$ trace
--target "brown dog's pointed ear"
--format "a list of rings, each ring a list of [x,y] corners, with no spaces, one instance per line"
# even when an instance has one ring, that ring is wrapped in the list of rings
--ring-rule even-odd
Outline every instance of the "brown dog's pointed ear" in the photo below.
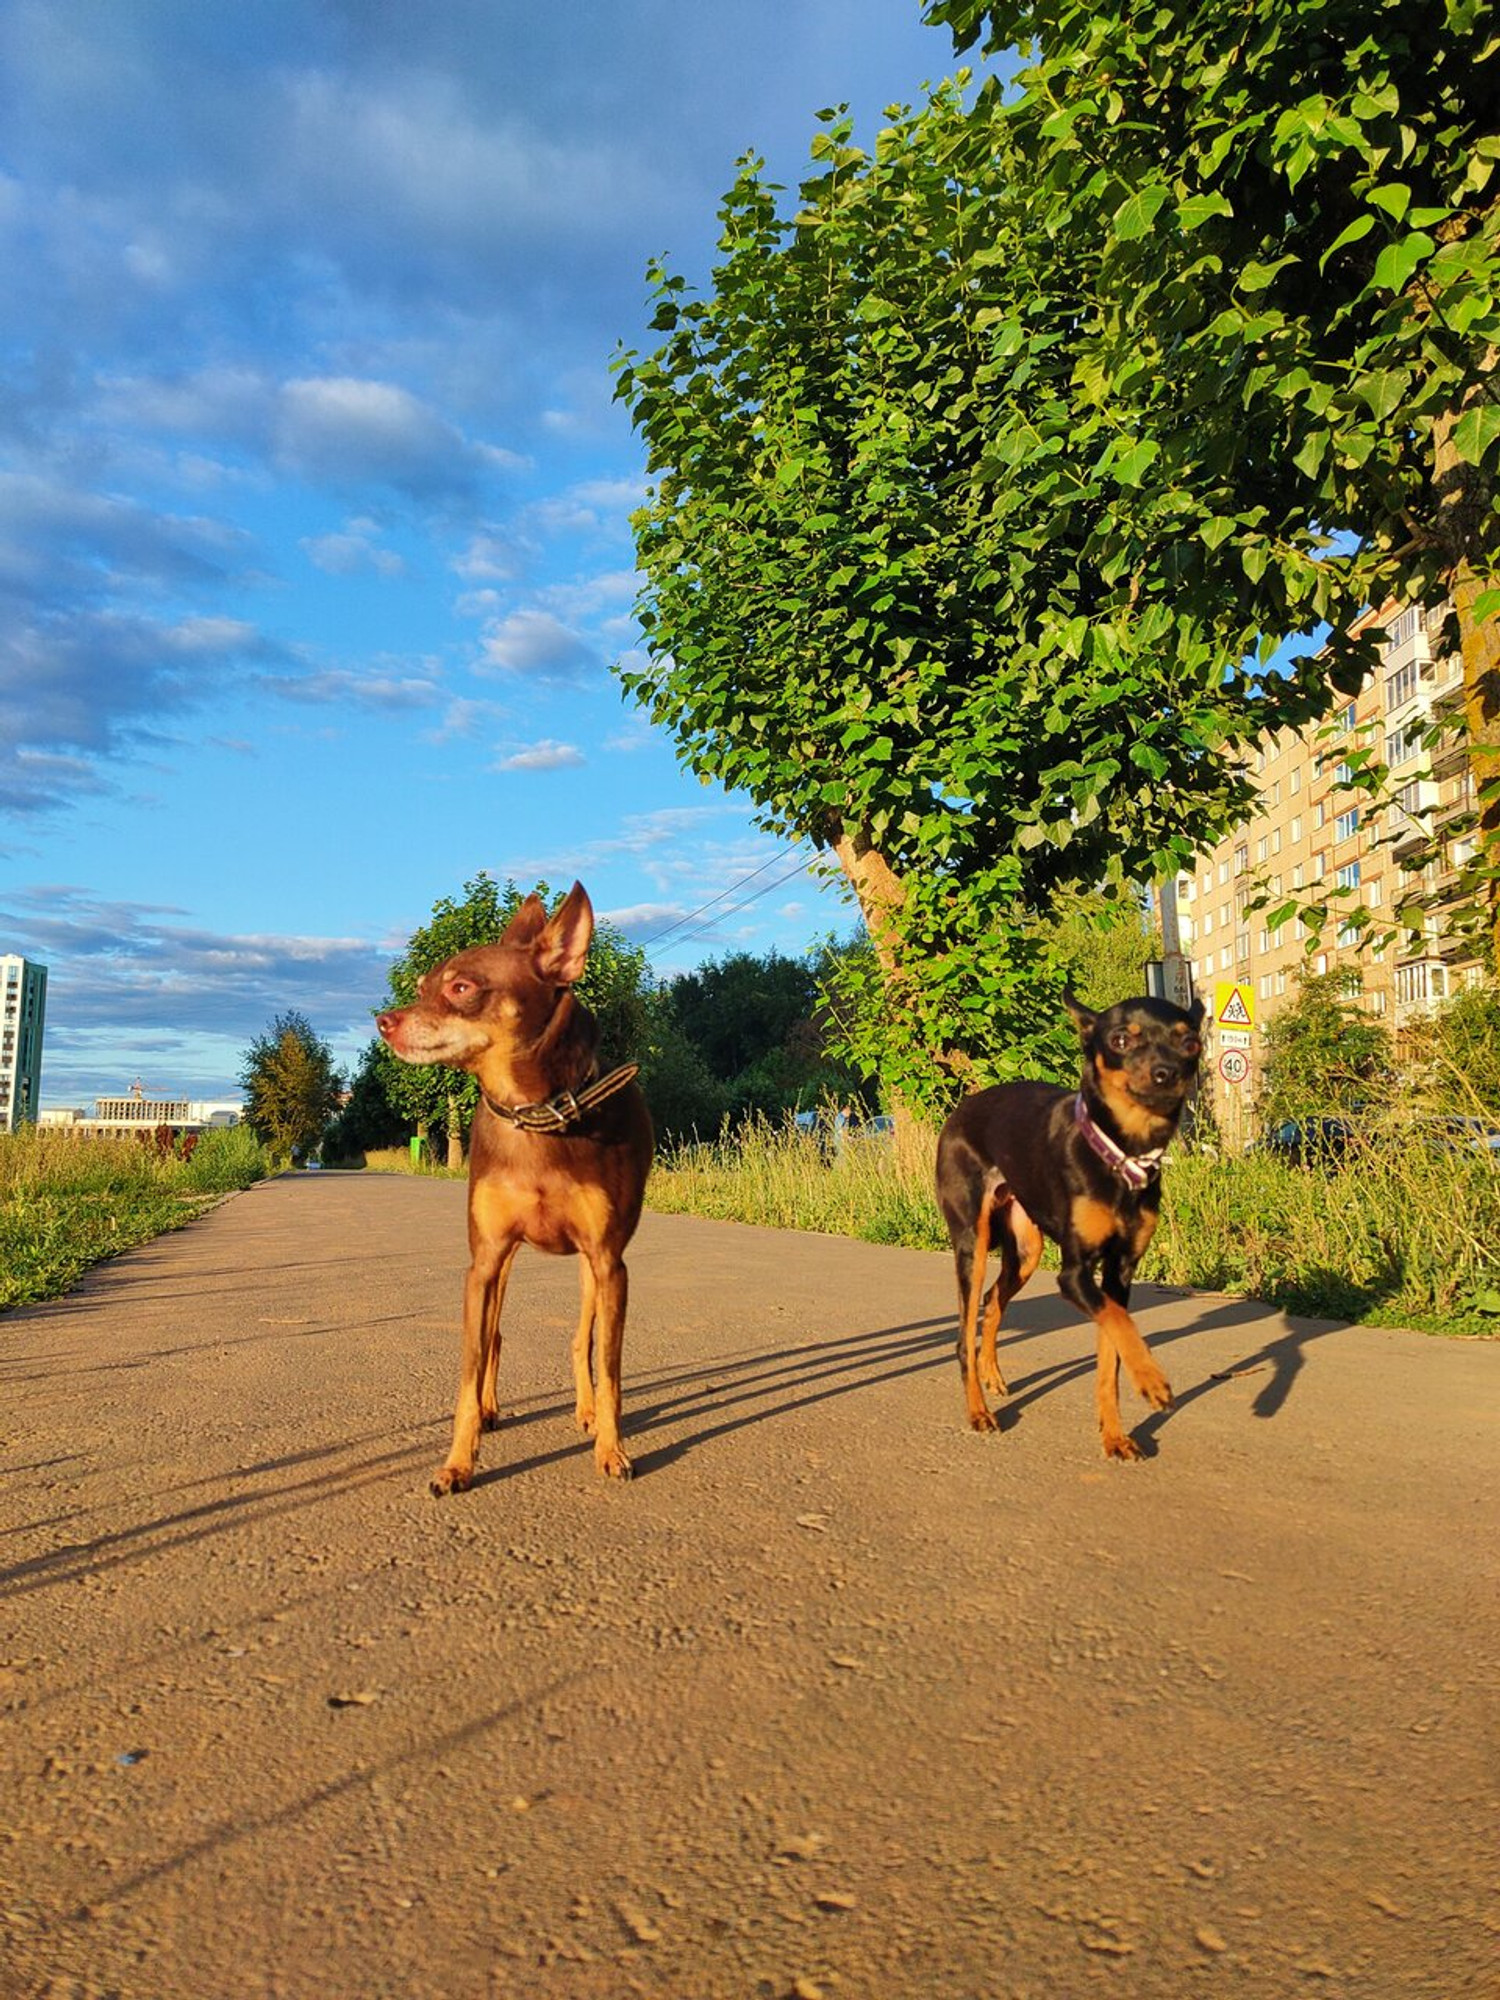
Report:
[[[1073,1019],[1081,1040],[1087,1042],[1097,1020],[1097,1015],[1078,1000],[1071,990],[1064,990],[1064,1003]]]
[[[547,924],[547,912],[539,896],[534,892],[523,898],[497,942],[506,945],[523,947],[532,943]]]
[[[594,927],[594,915],[588,895],[580,883],[576,883],[540,933],[535,946],[536,968],[542,978],[555,985],[571,987],[583,974]]]

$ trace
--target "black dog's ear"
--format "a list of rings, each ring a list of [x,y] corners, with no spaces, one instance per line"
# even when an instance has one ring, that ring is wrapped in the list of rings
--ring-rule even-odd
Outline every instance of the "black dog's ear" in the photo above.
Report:
[[[1201,996],[1195,998],[1188,1012],[1189,1019],[1194,1030],[1198,1030],[1202,1024],[1205,1012],[1205,1003]]]
[[[1070,990],[1064,990],[1064,1003],[1073,1019],[1081,1040],[1086,1043],[1092,1033],[1098,1018],[1095,1012],[1086,1007]]]

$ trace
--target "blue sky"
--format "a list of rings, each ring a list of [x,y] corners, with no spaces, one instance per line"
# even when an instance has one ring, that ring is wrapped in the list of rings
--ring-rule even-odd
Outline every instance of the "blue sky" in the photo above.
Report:
[[[670,743],[623,702],[609,667],[638,644],[628,514],[643,492],[642,452],[610,395],[612,351],[645,342],[645,264],[656,254],[696,279],[710,270],[717,204],[747,149],[795,183],[821,106],[847,101],[863,134],[955,67],[947,34],[920,24],[920,0],[577,0],[551,9],[504,0],[150,0],[0,0],[0,734],[0,945],[51,967],[43,1103],[79,1105],[141,1077],[151,1092],[211,1096],[233,1088],[244,1047],[281,1010],[300,1008],[348,1065],[366,1040],[390,960],[433,905],[479,871],[564,888],[575,877],[666,974],[731,948],[797,950],[851,919],[846,905],[754,827],[747,806],[680,773]],[[659,933],[738,883],[704,919]]]

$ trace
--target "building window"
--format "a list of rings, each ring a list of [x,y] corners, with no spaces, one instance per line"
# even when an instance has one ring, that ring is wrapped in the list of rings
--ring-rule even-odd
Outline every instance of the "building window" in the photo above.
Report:
[[[1294,843],[1300,841],[1302,834],[1302,819],[1300,815],[1294,815],[1291,822],[1291,838]]]
[[[1356,704],[1352,701],[1347,704],[1341,716],[1341,725],[1346,731],[1351,730],[1355,727],[1356,719]]]
[[[1421,748],[1422,731],[1418,725],[1413,723],[1389,732],[1385,739],[1385,758],[1388,766],[1393,767],[1417,755]]]
[[[1268,836],[1262,835],[1256,842],[1256,857],[1257,863],[1263,863],[1268,859],[1269,845]]]
[[[1301,791],[1301,768],[1294,768],[1290,775],[1290,792],[1294,797]]]
[[[1417,664],[1412,660],[1386,677],[1385,686],[1385,699],[1388,710],[1394,710],[1412,697],[1416,691],[1418,676]]]
[[[1401,612],[1387,629],[1384,651],[1390,653],[1409,641],[1415,634],[1417,627],[1417,610],[1413,608]]]
[[[1242,842],[1236,846],[1234,853],[1234,868],[1236,875],[1248,871],[1249,861],[1249,854],[1248,843]]]
[[[1360,824],[1360,810],[1355,808],[1338,815],[1335,824],[1335,837],[1339,840],[1348,839],[1356,833]]]

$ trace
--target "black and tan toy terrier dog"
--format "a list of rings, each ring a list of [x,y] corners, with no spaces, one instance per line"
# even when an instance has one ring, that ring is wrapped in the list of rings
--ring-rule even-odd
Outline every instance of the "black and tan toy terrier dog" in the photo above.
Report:
[[[1132,1278],[1156,1227],[1160,1206],[1160,1166],[1196,1076],[1201,1049],[1202,1000],[1187,1010],[1154,998],[1129,999],[1096,1014],[1070,995],[1064,996],[1084,1046],[1082,1077],[1076,1090],[1039,1082],[1015,1082],[979,1091],[959,1105],[942,1129],[937,1156],[937,1192],[955,1254],[961,1315],[959,1351],[969,1423],[978,1432],[998,1429],[983,1393],[1007,1394],[996,1352],[1002,1310],[1035,1272],[1046,1236],[1061,1246],[1060,1289],[1097,1327],[1097,1411],[1104,1453],[1121,1461],[1140,1457],[1140,1448],[1121,1428],[1117,1378],[1122,1361],[1138,1393],[1156,1410],[1170,1407],[1171,1391],[1128,1310]],[[991,1247],[999,1251],[1002,1269],[984,1302],[981,1340],[980,1311]]]

